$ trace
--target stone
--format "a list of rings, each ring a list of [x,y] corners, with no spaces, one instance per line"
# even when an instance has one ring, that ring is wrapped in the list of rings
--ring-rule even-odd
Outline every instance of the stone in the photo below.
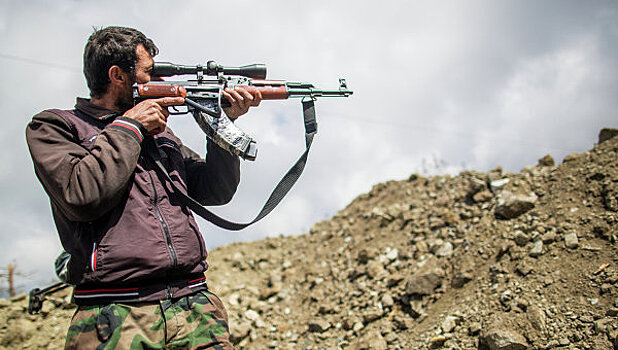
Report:
[[[573,153],[566,155],[564,159],[563,158],[563,163],[567,163],[575,161],[580,158],[580,154],[576,153]]]
[[[245,322],[246,323],[241,323],[235,326],[231,329],[230,340],[233,344],[237,344],[244,339],[250,334],[251,330],[251,325]]]
[[[520,261],[516,266],[516,270],[521,276],[525,276],[529,274],[533,271],[533,269],[531,265],[524,261]]]
[[[357,258],[358,260],[361,264],[366,264],[370,260],[376,257],[376,251],[373,249],[363,249],[358,252]]]
[[[386,341],[382,336],[378,330],[376,330],[373,332],[368,334],[368,340],[367,344],[369,349],[383,350],[387,350],[388,349],[388,345]]]
[[[530,241],[530,237],[529,237],[523,232],[519,230],[517,231],[516,231],[514,236],[513,239],[518,246],[524,246]]]
[[[506,178],[502,178],[502,179],[492,181],[490,184],[490,188],[492,192],[496,192],[496,191],[500,190],[510,182],[510,179]]]
[[[388,345],[386,341],[381,334],[379,330],[373,330],[368,332],[363,335],[352,344],[351,349],[369,349],[386,350],[388,349]]]
[[[381,303],[383,308],[392,308],[394,305],[394,301],[391,295],[389,294],[384,294],[381,299]]]
[[[444,271],[439,267],[437,259],[438,258],[432,257],[425,261],[406,283],[406,293],[409,295],[415,295],[419,296],[432,294],[435,289],[441,285],[444,277]]]
[[[317,320],[312,320],[308,325],[308,330],[313,333],[322,333],[329,329],[331,325],[328,321],[321,319],[315,319]]]
[[[443,244],[436,250],[435,255],[439,257],[446,257],[452,255],[453,251],[453,247],[452,243],[448,242],[446,242]]]
[[[384,338],[388,344],[391,344],[397,341],[400,338],[394,333],[389,333],[385,335]]]
[[[385,277],[387,273],[383,266],[382,262],[375,260],[371,260],[367,265],[367,275],[372,279],[381,279],[381,277]]]
[[[443,333],[451,333],[456,327],[459,320],[459,318],[455,316],[450,315],[448,316],[447,316],[443,322],[442,321],[441,328]]]
[[[241,301],[241,298],[240,293],[234,292],[229,295],[227,299],[229,305],[236,306],[240,305]]]
[[[368,310],[366,310],[363,314],[363,320],[364,324],[367,324],[375,321],[379,319],[383,316],[384,312],[380,309],[376,307],[373,307]]]
[[[568,233],[564,236],[565,246],[570,249],[574,249],[578,248],[579,244],[578,238],[576,233],[572,232],[571,232],[569,233]]]
[[[397,249],[391,249],[386,253],[385,258],[389,261],[394,261],[398,259],[399,255],[399,250]]]
[[[557,235],[554,231],[550,231],[545,233],[541,236],[541,240],[542,240],[544,244],[549,244],[555,242],[557,239]]]
[[[618,136],[618,129],[616,128],[603,128],[600,132],[599,134],[598,141],[599,144],[611,139],[614,137]]]
[[[612,326],[615,321],[612,317],[605,317],[594,321],[594,330],[598,332],[599,333],[603,333],[607,331],[609,327],[613,327]]]
[[[259,295],[260,300],[265,300],[279,293],[282,289],[282,283],[279,282],[275,283],[270,287],[267,287],[260,290]]]
[[[251,309],[250,309],[245,312],[245,317],[249,320],[254,321],[260,318],[259,314],[255,311]]]
[[[542,309],[535,305],[530,305],[532,306],[527,307],[527,311],[526,315],[532,326],[541,333],[545,333],[547,329],[546,326],[546,317],[545,313]]]
[[[484,334],[480,339],[480,343],[481,343],[488,347],[489,350],[525,350],[529,348],[529,346],[525,338],[520,334],[510,330],[498,329],[493,329]]]
[[[480,179],[476,178],[471,178],[469,182],[469,186],[467,194],[469,196],[473,196],[480,192],[485,191],[487,190],[487,186],[486,182]]]
[[[429,251],[429,247],[426,241],[424,240],[420,240],[415,243],[415,245],[417,252],[421,255],[426,253]]]
[[[318,311],[319,314],[331,314],[336,313],[336,309],[334,305],[330,304],[323,304],[319,306]]]
[[[409,322],[408,318],[397,315],[392,318],[392,322],[395,328],[401,330],[405,330],[410,328],[411,326],[410,322]]]
[[[343,323],[342,325],[344,330],[351,330],[354,326],[357,321],[358,323],[358,319],[351,317],[346,317],[345,319],[344,317]]]
[[[554,166],[555,164],[554,158],[549,154],[546,155],[538,160],[538,165],[543,167],[547,167]]]
[[[262,328],[266,327],[266,325],[264,321],[260,318],[259,318],[253,322],[253,325],[257,328]]]
[[[510,290],[506,290],[500,295],[499,299],[502,305],[505,306],[509,305],[513,298],[513,294]]]
[[[518,298],[515,302],[516,307],[517,307],[521,310],[526,311],[528,308],[530,304],[527,300],[522,298]]]
[[[427,240],[427,243],[429,247],[429,251],[433,254],[437,254],[435,253],[443,246],[444,242],[443,240],[439,238],[435,239],[433,238],[431,238]]]
[[[613,308],[609,308],[606,312],[606,315],[612,317],[617,317],[618,315],[618,308],[614,307],[611,307]]]
[[[607,294],[611,293],[612,289],[612,285],[609,283],[603,283],[600,288],[600,291],[601,295]]]
[[[455,288],[462,288],[464,285],[472,280],[474,276],[469,272],[462,272],[455,274],[451,282],[451,286]]]
[[[468,327],[468,334],[471,336],[475,336],[479,334],[482,328],[481,323],[479,322],[472,322]]]
[[[412,317],[417,318],[423,315],[423,305],[421,300],[411,300],[409,304],[410,309],[409,307],[410,314]]]
[[[535,194],[531,193],[527,195],[521,194],[515,194],[508,191],[503,191],[498,198],[498,202],[495,208],[494,212],[497,217],[505,219],[512,219],[521,215],[534,208],[537,198]]]
[[[387,277],[387,287],[391,287],[395,286],[405,279],[406,278],[402,275],[398,273],[395,273]]]
[[[493,198],[493,194],[491,192],[487,191],[482,191],[477,193],[472,197],[475,202],[479,203],[483,203],[488,201],[492,199]]]
[[[440,335],[432,337],[428,340],[428,344],[429,343],[431,348],[441,347],[446,341],[448,339],[444,336]]]
[[[534,245],[532,249],[530,250],[529,255],[532,257],[537,257],[543,254],[543,242],[540,240],[538,240],[534,242]]]

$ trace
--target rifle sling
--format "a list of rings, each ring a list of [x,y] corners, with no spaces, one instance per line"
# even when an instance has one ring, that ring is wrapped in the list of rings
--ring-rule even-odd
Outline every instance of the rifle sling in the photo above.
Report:
[[[308,155],[314,136],[317,132],[317,124],[315,114],[314,101],[311,99],[302,101],[305,130],[306,149],[300,157],[279,182],[264,205],[261,210],[253,220],[247,223],[237,223],[229,221],[215,214],[207,209],[194,199],[182,191],[175,185],[166,169],[160,160],[157,153],[149,152],[148,154],[163,173],[174,191],[178,195],[181,202],[192,210],[196,214],[217,226],[226,229],[235,231],[243,229],[262,219],[272,211],[282,200],[299,178],[303,171],[307,161]]]

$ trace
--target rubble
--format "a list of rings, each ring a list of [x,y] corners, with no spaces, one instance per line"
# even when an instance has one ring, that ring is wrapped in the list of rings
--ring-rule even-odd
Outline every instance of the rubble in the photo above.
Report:
[[[525,350],[529,348],[529,346],[524,336],[513,331],[501,329],[493,329],[487,332],[481,337],[479,349],[485,347],[489,350]]]
[[[518,173],[509,173],[498,167],[487,173],[465,171],[456,176],[423,177],[415,174],[404,180],[378,184],[327,220],[316,223],[307,234],[272,238],[254,242],[232,244],[209,251],[208,285],[227,305],[233,341],[237,349],[461,349],[618,349],[618,140],[612,132],[604,132],[602,139],[592,150],[567,156],[559,165],[548,155]],[[0,347],[10,349],[61,348],[73,310],[64,303],[50,303],[44,314],[35,317],[25,314],[25,300],[0,300]]]
[[[516,194],[509,191],[502,191],[499,196],[495,211],[496,216],[505,219],[512,219],[517,217],[534,208],[537,198],[537,197],[534,193],[524,194]]]

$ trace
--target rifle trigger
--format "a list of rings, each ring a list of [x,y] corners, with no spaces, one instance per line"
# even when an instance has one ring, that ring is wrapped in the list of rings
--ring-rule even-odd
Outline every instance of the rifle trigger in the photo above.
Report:
[[[177,108],[177,106],[168,106],[168,111],[170,115],[177,115],[184,114],[188,113],[188,110],[182,110]]]

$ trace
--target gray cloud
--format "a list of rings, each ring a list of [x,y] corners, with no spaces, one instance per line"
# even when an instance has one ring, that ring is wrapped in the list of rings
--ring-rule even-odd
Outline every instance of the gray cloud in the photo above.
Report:
[[[600,127],[617,126],[618,88],[617,60],[618,8],[615,2],[547,1],[392,2],[344,1],[332,2],[246,1],[222,2],[215,6],[198,0],[171,5],[163,1],[106,2],[72,1],[0,1],[0,70],[4,84],[0,85],[0,102],[6,114],[1,133],[0,212],[0,267],[14,260],[26,271],[37,271],[31,283],[49,280],[53,257],[59,249],[46,197],[34,175],[24,140],[24,127],[33,114],[46,108],[71,108],[75,97],[88,95],[81,72],[81,52],[93,26],[124,25],[139,28],[156,41],[161,49],[160,60],[191,64],[213,59],[228,66],[259,62],[268,64],[270,78],[313,82],[322,87],[336,87],[338,77],[345,76],[355,95],[345,100],[318,100],[319,131],[305,173],[278,210],[253,227],[239,233],[226,232],[200,222],[210,249],[224,243],[282,234],[297,234],[307,231],[315,221],[325,219],[377,182],[403,178],[421,170],[457,172],[463,168],[486,170],[499,165],[515,172],[549,152],[559,161],[565,154],[589,150]],[[235,220],[248,220],[256,214],[276,183],[304,148],[299,101],[266,102],[237,123],[260,141],[259,160],[242,164],[243,177],[239,191],[232,204],[214,210]],[[189,146],[203,153],[205,140],[189,117],[174,117],[170,124]],[[436,159],[446,164],[436,167],[426,166]]]

